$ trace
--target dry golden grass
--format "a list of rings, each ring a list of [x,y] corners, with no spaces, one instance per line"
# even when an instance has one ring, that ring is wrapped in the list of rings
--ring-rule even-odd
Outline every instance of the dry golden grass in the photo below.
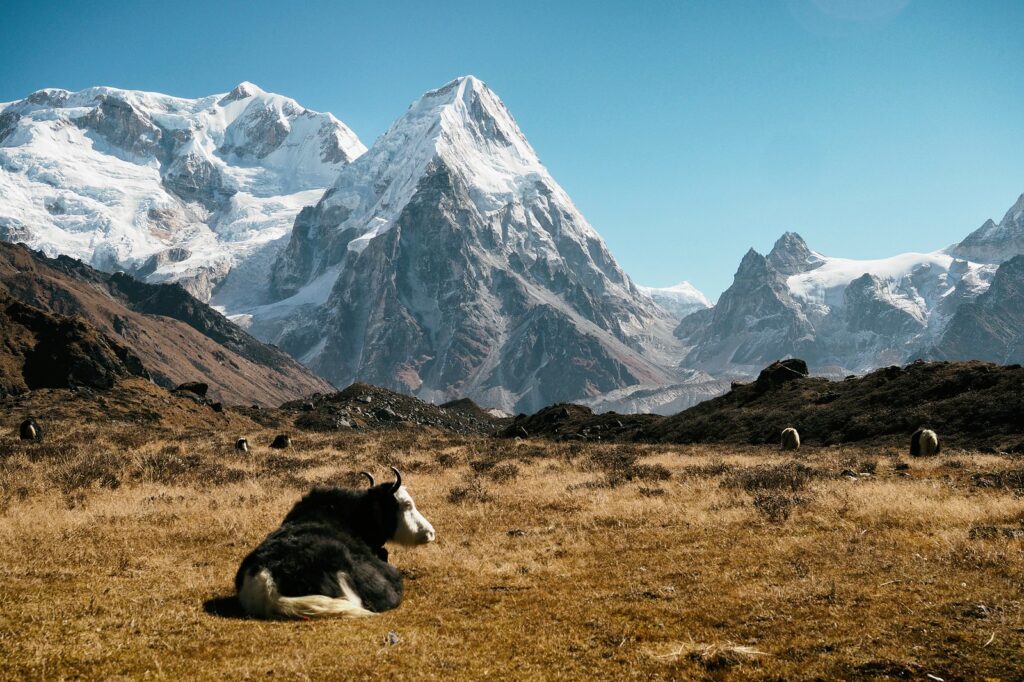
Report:
[[[38,445],[20,445],[9,427],[0,431],[0,678],[311,679],[578,679],[870,679],[874,678],[1019,679],[1024,675],[1024,508],[1019,461],[964,452],[911,462],[909,471],[896,471],[893,451],[832,448],[784,455],[771,449],[559,444],[448,437],[418,430],[370,434],[295,435],[293,450],[266,449],[274,430],[245,433],[259,447],[245,455],[230,447],[238,434],[68,424],[49,428],[75,435]],[[422,549],[392,549],[392,561],[407,573],[406,600],[396,611],[359,621],[269,622],[239,619],[230,599],[237,562],[272,529],[311,482],[359,483],[353,472],[369,467],[382,475],[389,463],[402,468],[418,505],[439,531],[438,543]],[[854,481],[840,471],[875,471]]]

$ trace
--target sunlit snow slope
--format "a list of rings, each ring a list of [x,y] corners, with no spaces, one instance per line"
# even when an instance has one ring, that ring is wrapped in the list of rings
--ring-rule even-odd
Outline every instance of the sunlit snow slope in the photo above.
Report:
[[[24,99],[0,107],[0,240],[24,242],[51,255],[66,254],[108,271],[122,268],[150,281],[177,280],[204,301],[229,270],[255,252],[274,249],[274,241],[286,237],[300,208],[316,202],[344,166],[366,150],[351,130],[331,115],[307,110],[288,98],[264,92],[250,83],[243,83],[227,94],[188,100],[154,93],[98,87],[74,93],[57,89],[41,90]]]

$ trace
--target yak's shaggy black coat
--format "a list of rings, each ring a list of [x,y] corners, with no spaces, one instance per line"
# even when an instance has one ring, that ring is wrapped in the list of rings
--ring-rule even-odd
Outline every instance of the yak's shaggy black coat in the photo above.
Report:
[[[380,612],[395,608],[401,603],[404,582],[399,571],[387,563],[383,545],[394,536],[398,524],[399,504],[395,499],[392,484],[383,484],[362,491],[333,488],[316,488],[299,501],[287,515],[281,525],[244,559],[236,575],[236,590],[240,590],[245,576],[265,568],[269,570],[282,596],[291,597],[319,594],[335,598],[345,596],[337,580],[338,571],[348,574],[350,584],[362,600],[365,610]]]
[[[30,417],[21,423],[19,429],[19,435],[21,440],[31,440],[42,441],[42,430],[34,418]]]

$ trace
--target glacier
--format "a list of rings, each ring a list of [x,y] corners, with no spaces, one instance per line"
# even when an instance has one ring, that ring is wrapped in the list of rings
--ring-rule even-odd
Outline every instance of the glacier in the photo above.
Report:
[[[287,237],[300,208],[316,202],[342,169],[366,150],[354,133],[334,116],[305,109],[289,98],[269,93],[246,81],[227,93],[194,100],[153,93],[97,86],[76,93],[58,89],[39,90],[25,99],[0,105],[0,239],[23,242],[50,255],[67,254],[106,271],[125,270],[150,282],[178,281],[201,300],[207,300],[229,271],[253,254]]]

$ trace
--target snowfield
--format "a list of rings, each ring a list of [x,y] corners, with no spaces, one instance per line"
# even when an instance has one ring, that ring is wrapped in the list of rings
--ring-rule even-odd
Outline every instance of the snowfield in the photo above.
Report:
[[[344,166],[366,150],[348,127],[330,115],[307,110],[288,98],[264,92],[250,83],[242,83],[229,93],[197,99],[184,99],[153,93],[98,87],[75,93],[57,89],[42,90],[21,101],[0,105],[0,222],[0,238],[23,242],[50,255],[67,254],[105,270],[124,269],[151,281],[179,280],[201,299],[208,299],[214,286],[237,264],[255,251],[288,235],[300,208],[315,203]]]
[[[906,253],[883,259],[860,260],[821,256],[821,265],[811,271],[790,276],[785,283],[795,298],[812,306],[821,306],[831,310],[844,308],[846,289],[853,281],[866,274],[874,276],[884,283],[884,292],[890,304],[906,311],[925,324],[941,300],[955,292],[958,282],[965,281],[975,295],[986,289],[996,267],[958,260],[942,252],[927,253]]]
[[[656,287],[638,286],[639,290],[660,306],[674,318],[679,320],[696,311],[709,308],[713,305],[707,296],[686,280],[670,287]]]

